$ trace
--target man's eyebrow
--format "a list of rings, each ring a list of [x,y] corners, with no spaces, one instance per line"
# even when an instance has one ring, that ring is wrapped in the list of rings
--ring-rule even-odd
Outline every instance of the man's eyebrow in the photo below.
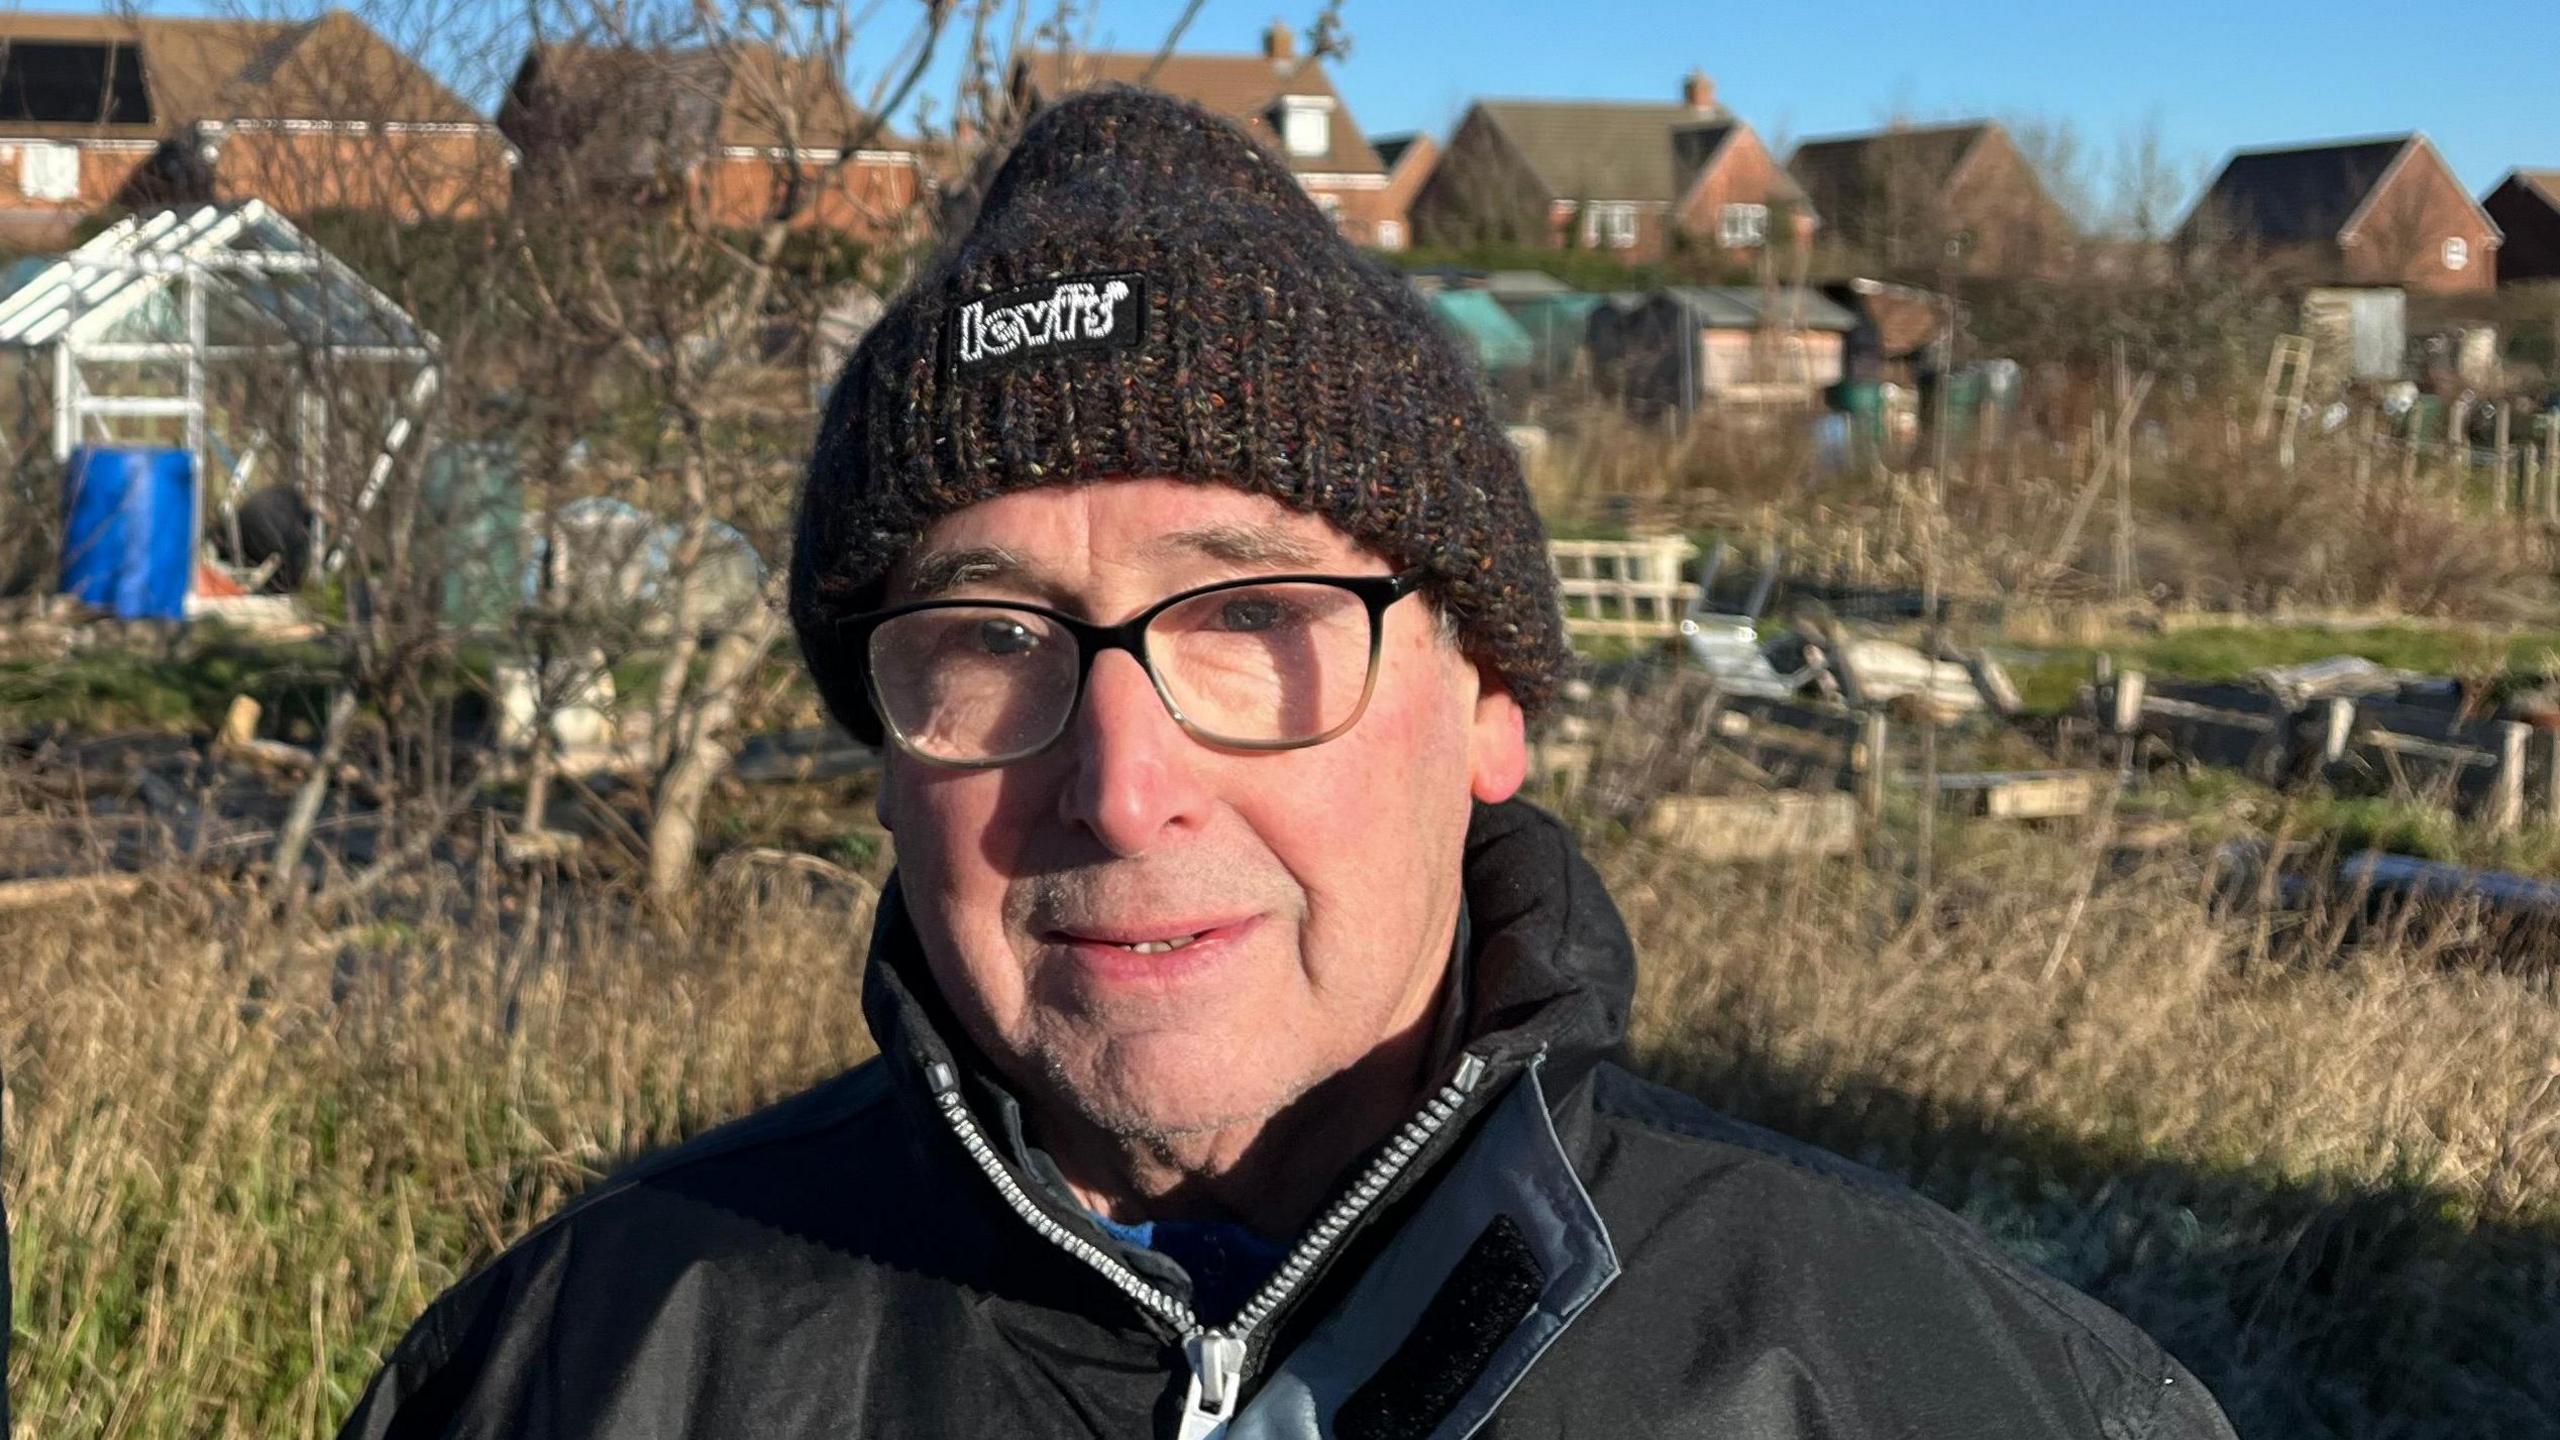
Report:
[[[997,546],[972,546],[956,549],[928,552],[910,559],[905,588],[909,600],[923,600],[941,597],[963,586],[1020,576],[1029,568],[1017,554]]]
[[[1314,566],[1320,558],[1316,549],[1290,532],[1275,526],[1223,524],[1171,532],[1150,541],[1145,549],[1159,556],[1187,552],[1238,565],[1301,568]]]

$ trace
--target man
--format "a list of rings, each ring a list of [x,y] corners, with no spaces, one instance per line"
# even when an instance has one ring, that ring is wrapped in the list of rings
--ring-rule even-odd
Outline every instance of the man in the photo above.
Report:
[[[396,1351],[347,1429],[353,1437],[1298,1436],[2228,1436],[2210,1398],[2161,1350],[2108,1310],[2004,1258],[1953,1217],[1837,1159],[1719,1117],[1616,1066],[1635,962],[1612,904],[1560,825],[1520,803],[1526,717],[1551,697],[1566,652],[1541,534],[1515,460],[1463,366],[1401,282],[1352,253],[1279,164],[1222,121],[1164,98],[1117,90],[1064,101],[1032,123],[968,231],[904,293],[847,364],[811,465],[792,577],[793,613],[814,679],[838,718],[888,751],[878,808],[899,849],[863,979],[878,1061],[655,1159],[599,1189],[440,1300]]]

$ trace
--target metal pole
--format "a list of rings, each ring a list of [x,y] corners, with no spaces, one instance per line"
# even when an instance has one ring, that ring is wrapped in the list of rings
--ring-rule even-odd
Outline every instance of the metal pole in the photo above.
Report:
[[[190,524],[185,593],[186,601],[195,598],[197,573],[202,552],[205,497],[209,489],[206,472],[207,447],[206,438],[204,352],[208,339],[202,270],[190,261],[181,272],[180,283],[184,286],[187,347],[185,386],[188,409],[185,419],[186,445],[190,460]]]

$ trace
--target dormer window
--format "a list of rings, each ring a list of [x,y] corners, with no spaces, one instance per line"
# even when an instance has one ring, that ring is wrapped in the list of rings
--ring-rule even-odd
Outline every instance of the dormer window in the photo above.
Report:
[[[1331,150],[1330,116],[1336,102],[1329,96],[1285,96],[1278,103],[1281,134],[1285,150],[1292,158],[1309,158],[1327,155]]]

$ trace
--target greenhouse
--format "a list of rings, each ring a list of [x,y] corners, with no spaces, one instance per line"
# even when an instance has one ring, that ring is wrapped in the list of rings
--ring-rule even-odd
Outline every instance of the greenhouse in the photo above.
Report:
[[[195,483],[195,526],[228,517],[254,488],[289,487],[309,508],[323,546],[372,506],[438,383],[435,338],[397,305],[259,201],[232,205],[167,210],[129,217],[67,254],[26,258],[0,273],[0,435],[17,478],[9,502],[36,509],[34,530],[50,533],[57,478],[76,451],[99,448],[182,450]]]

